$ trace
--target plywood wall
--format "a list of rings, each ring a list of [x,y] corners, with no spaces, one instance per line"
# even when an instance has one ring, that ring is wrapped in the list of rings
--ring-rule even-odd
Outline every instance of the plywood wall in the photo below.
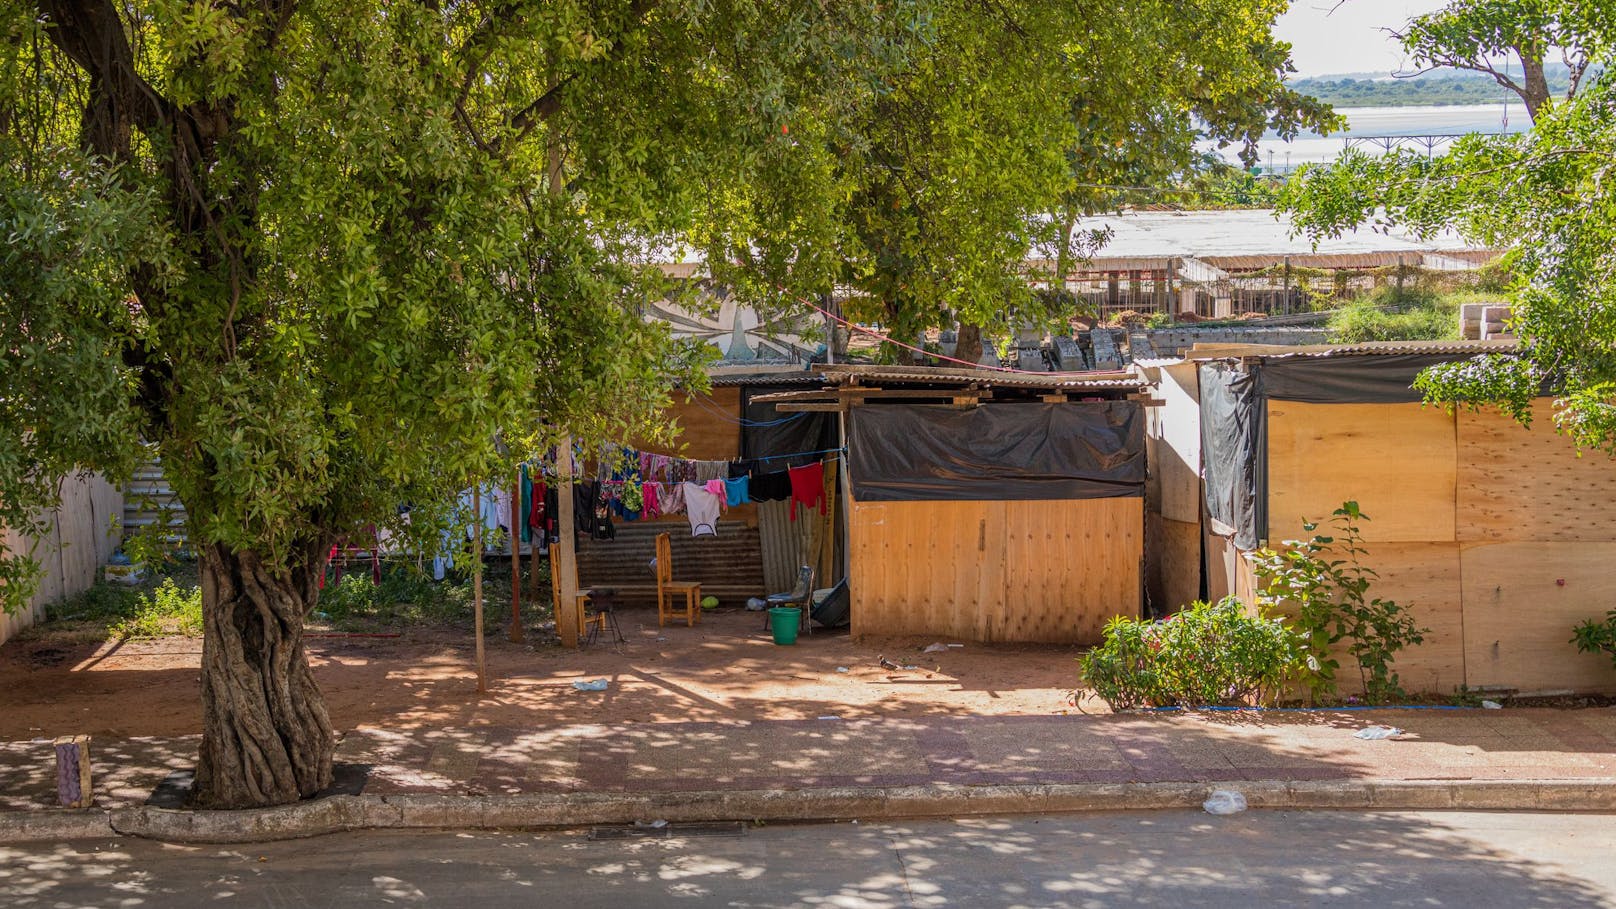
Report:
[[[639,450],[672,455],[693,460],[731,460],[741,457],[740,421],[740,387],[726,386],[711,389],[709,395],[693,395],[683,392],[673,392],[672,405],[666,412],[668,420],[679,428],[680,432],[671,444],[654,444],[645,440],[637,440],[629,444]]]
[[[1371,541],[1455,541],[1455,496],[1457,465],[1455,417],[1440,408],[1416,404],[1307,404],[1285,401],[1268,402],[1268,436],[1269,540],[1301,538],[1303,519],[1322,520],[1345,501],[1354,499],[1371,519],[1363,525],[1364,538]]]
[[[1397,667],[1406,689],[1448,693],[1459,687],[1546,691],[1616,691],[1616,675],[1607,658],[1579,654],[1570,643],[1571,628],[1584,619],[1599,619],[1616,603],[1608,589],[1616,559],[1616,461],[1595,452],[1582,455],[1546,421],[1552,404],[1539,400],[1539,424],[1528,430],[1494,410],[1452,413],[1418,405],[1308,405],[1283,402],[1269,403],[1270,541],[1301,535],[1297,517],[1325,515],[1345,498],[1355,498],[1372,520],[1363,526],[1371,545],[1363,562],[1381,574],[1371,593],[1411,605],[1419,622],[1433,630],[1425,642],[1400,657]],[[1342,692],[1355,691],[1350,667],[1342,673]],[[1251,584],[1236,576],[1236,589]]]
[[[5,531],[6,551],[28,553],[41,563],[42,572],[37,591],[25,608],[11,615],[0,614],[0,643],[42,617],[45,606],[85,590],[95,582],[99,567],[104,564],[120,541],[123,498],[119,490],[98,475],[81,474],[65,479],[61,485],[61,503],[47,517],[49,531],[40,538],[30,538],[10,530]]]
[[[1143,501],[1139,497],[1052,502],[854,502],[850,521],[852,617],[854,635],[931,635],[978,641],[1097,642],[1104,622],[1113,615],[1138,615],[1143,547]]]
[[[1616,541],[1616,460],[1600,452],[1579,453],[1571,440],[1553,430],[1549,401],[1538,401],[1535,424],[1529,429],[1494,409],[1458,413],[1458,539],[1465,541]]]

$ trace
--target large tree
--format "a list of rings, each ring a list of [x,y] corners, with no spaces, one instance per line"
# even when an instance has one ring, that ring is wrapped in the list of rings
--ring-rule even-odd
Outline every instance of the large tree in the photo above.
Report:
[[[1435,69],[1454,69],[1484,74],[1521,99],[1531,120],[1555,100],[1546,71],[1547,62],[1557,57],[1567,69],[1567,89],[1562,100],[1574,99],[1594,63],[1608,52],[1616,8],[1605,0],[1454,0],[1445,7],[1411,19],[1403,29],[1392,32],[1403,43],[1419,73]]]
[[[1328,166],[1305,167],[1286,187],[1284,203],[1301,229],[1317,238],[1360,225],[1402,225],[1423,236],[1452,228],[1481,243],[1504,250],[1504,264],[1512,275],[1513,327],[1521,342],[1517,353],[1484,355],[1424,372],[1417,383],[1430,400],[1465,406],[1498,405],[1525,423],[1531,421],[1546,384],[1556,390],[1551,413],[1557,428],[1586,447],[1616,454],[1616,174],[1616,81],[1609,51],[1592,59],[1589,79],[1571,100],[1540,109],[1531,132],[1515,136],[1472,135],[1456,142],[1447,154],[1432,159],[1412,153],[1371,156],[1351,151]],[[1606,32],[1597,43],[1607,49],[1616,33]]]
[[[1167,71],[1174,148],[1188,146],[1193,113],[1250,131],[1295,106],[1277,91],[1285,51],[1267,35],[1277,2],[1152,3],[1135,9],[1066,0],[827,2],[820,0],[0,0],[0,356],[0,523],[26,529],[71,470],[127,471],[152,444],[187,511],[204,593],[203,734],[196,793],[203,806],[264,805],[306,797],[329,783],[334,734],[303,653],[302,632],[332,540],[374,524],[437,542],[455,491],[553,443],[557,426],[590,438],[624,437],[653,418],[672,382],[696,377],[700,358],[639,316],[645,294],[665,292],[651,263],[672,246],[700,245],[715,270],[750,291],[824,293],[843,281],[896,301],[896,313],[917,328],[953,311],[975,321],[1000,319],[1027,249],[1048,233],[1047,214],[1074,178],[1069,158],[1130,135],[1129,78]],[[25,597],[30,568],[25,553],[0,553],[7,602]]]

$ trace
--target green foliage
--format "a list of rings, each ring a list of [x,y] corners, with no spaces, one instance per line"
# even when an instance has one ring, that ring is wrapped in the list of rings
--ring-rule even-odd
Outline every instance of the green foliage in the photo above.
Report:
[[[1489,355],[1429,370],[1417,385],[1430,401],[1473,407],[1493,402],[1523,422],[1530,420],[1546,379],[1559,390],[1552,406],[1555,426],[1583,447],[1616,453],[1616,256],[1616,189],[1609,178],[1616,141],[1616,68],[1611,67],[1616,8],[1609,4],[1498,2],[1491,7],[1523,9],[1523,23],[1546,11],[1580,15],[1578,46],[1591,60],[1586,79],[1571,100],[1552,103],[1535,115],[1532,132],[1510,137],[1471,136],[1457,142],[1446,155],[1431,159],[1410,153],[1372,157],[1351,151],[1327,167],[1307,167],[1287,184],[1284,201],[1299,227],[1312,237],[1330,235],[1352,226],[1398,224],[1422,236],[1451,228],[1484,245],[1504,249],[1519,354]]]
[[[1307,540],[1286,541],[1282,550],[1263,548],[1247,556],[1259,582],[1258,603],[1268,608],[1293,610],[1304,650],[1302,679],[1317,700],[1335,697],[1340,663],[1332,654],[1342,644],[1356,664],[1366,699],[1372,702],[1394,701],[1405,696],[1392,665],[1398,652],[1422,642],[1429,630],[1418,625],[1404,604],[1368,595],[1377,574],[1360,561],[1365,552],[1359,523],[1370,519],[1350,500],[1332,513],[1333,536],[1317,533],[1318,523],[1304,522],[1304,528],[1313,535]]]
[[[1387,286],[1354,300],[1334,313],[1328,323],[1332,343],[1355,343],[1371,341],[1455,339],[1459,337],[1458,297],[1419,290],[1399,294],[1395,287]]]
[[[1574,628],[1572,641],[1580,653],[1602,653],[1610,657],[1616,667],[1616,608],[1607,613],[1604,621],[1585,620]]]
[[[199,636],[203,633],[202,594],[200,587],[181,588],[172,578],[167,578],[153,591],[136,593],[136,605],[132,615],[112,625],[110,629],[113,635],[121,639],[170,635]]]
[[[1104,642],[1084,656],[1081,669],[1085,683],[1115,710],[1151,706],[1202,706],[1269,702],[1279,694],[1285,681],[1298,664],[1295,634],[1281,619],[1247,615],[1242,602],[1230,596],[1213,605],[1199,601],[1162,621],[1141,621],[1118,616],[1107,623]]]
[[[380,585],[374,583],[369,573],[361,571],[344,575],[339,582],[328,584],[319,596],[315,618],[340,629],[458,624],[470,618],[472,610],[472,586],[469,581],[450,579],[436,583],[414,569],[384,569]],[[495,600],[491,583],[484,592],[489,601]]]
[[[1443,74],[1412,78],[1308,78],[1291,81],[1292,88],[1337,108],[1413,106],[1496,105],[1506,100],[1518,103],[1518,99],[1488,75],[1477,73]],[[1563,94],[1569,87],[1569,73],[1563,67],[1548,80],[1550,91]]]

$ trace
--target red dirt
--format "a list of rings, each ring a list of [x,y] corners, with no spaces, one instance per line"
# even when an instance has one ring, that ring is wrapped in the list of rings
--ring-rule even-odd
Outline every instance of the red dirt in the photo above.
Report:
[[[933,638],[852,642],[845,632],[805,634],[791,648],[773,645],[758,614],[738,611],[709,614],[695,627],[657,627],[649,610],[624,610],[619,614],[628,643],[615,649],[604,642],[578,653],[547,643],[511,644],[500,625],[488,627],[489,692],[478,696],[469,634],[448,629],[410,630],[400,637],[313,637],[309,654],[338,730],[368,725],[399,729],[451,726],[539,727],[571,724],[735,720],[1043,714],[1071,712],[1068,696],[1077,679],[1077,647],[967,645],[934,655],[919,652]],[[0,689],[9,692],[0,715],[0,741],[84,733],[111,737],[180,735],[200,732],[199,638],[176,638],[66,645],[47,634],[0,647]],[[601,678],[611,682],[607,697],[574,691],[571,682]],[[880,655],[916,670],[885,670],[876,665]]]

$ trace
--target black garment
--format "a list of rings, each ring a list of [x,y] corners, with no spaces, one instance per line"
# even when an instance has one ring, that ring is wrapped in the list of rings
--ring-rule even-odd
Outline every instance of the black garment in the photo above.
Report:
[[[595,534],[597,517],[596,505],[600,497],[601,482],[595,481],[573,483],[574,507],[574,531],[592,536]]]
[[[753,473],[750,484],[750,498],[756,501],[778,501],[790,499],[791,490],[788,470],[766,473]]]
[[[733,479],[737,479],[757,473],[758,463],[751,460],[738,460],[730,462],[728,474],[728,478]]]

